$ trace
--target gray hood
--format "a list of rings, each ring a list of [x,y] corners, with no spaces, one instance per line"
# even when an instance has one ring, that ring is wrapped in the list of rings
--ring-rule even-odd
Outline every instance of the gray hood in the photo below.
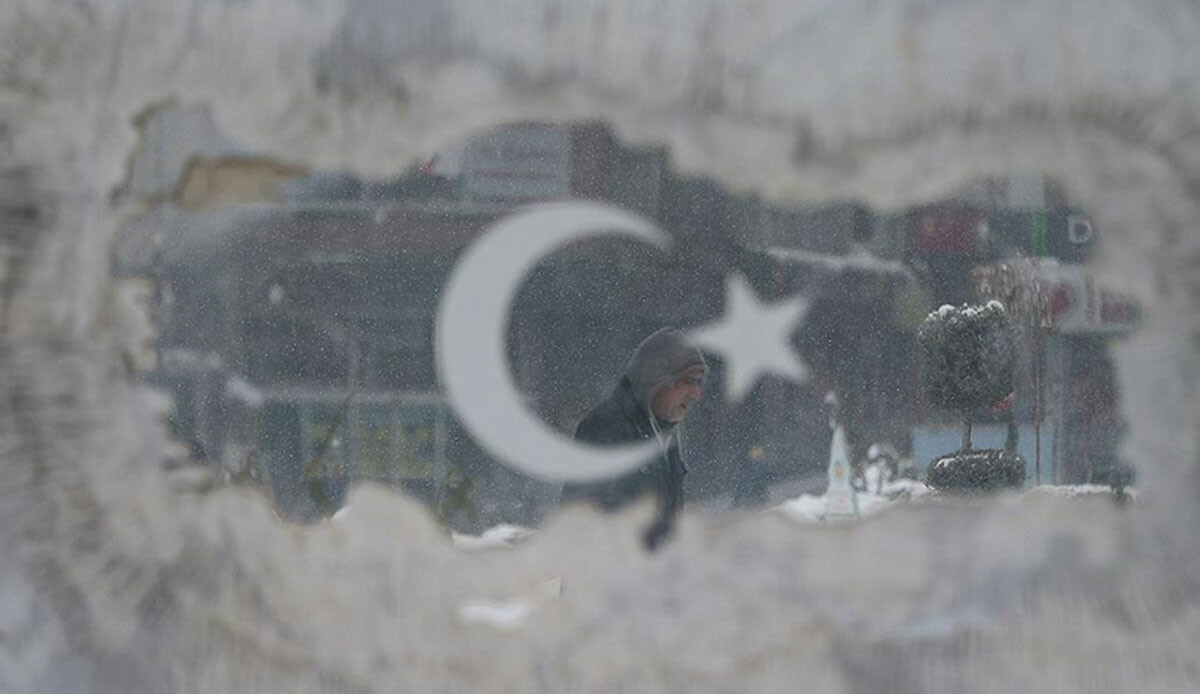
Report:
[[[699,366],[708,369],[701,350],[681,331],[674,328],[666,327],[655,332],[643,340],[636,349],[625,370],[625,375],[630,381],[635,399],[649,413],[651,400],[662,388],[668,385],[689,369]]]

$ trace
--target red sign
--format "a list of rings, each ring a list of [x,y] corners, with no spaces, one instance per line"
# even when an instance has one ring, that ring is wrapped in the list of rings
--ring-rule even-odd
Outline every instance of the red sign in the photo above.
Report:
[[[1136,300],[1121,294],[1098,288],[1093,278],[1082,266],[1062,264],[1052,259],[1021,259],[978,268],[973,273],[976,292],[983,300],[996,299],[1017,313],[1033,310],[1043,326],[1062,333],[1121,333],[1131,331],[1141,318],[1141,309]],[[1024,299],[1021,306],[1010,305],[1018,295]]]
[[[980,226],[984,219],[982,212],[971,209],[939,209],[913,212],[910,218],[914,244],[917,250],[923,253],[934,253],[956,255],[970,255],[975,253]]]

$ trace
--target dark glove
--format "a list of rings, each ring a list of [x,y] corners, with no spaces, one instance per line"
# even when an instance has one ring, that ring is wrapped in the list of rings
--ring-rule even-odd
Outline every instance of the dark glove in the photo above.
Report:
[[[655,551],[661,543],[671,535],[673,531],[673,524],[669,517],[660,517],[647,527],[642,536],[644,546],[649,551]]]

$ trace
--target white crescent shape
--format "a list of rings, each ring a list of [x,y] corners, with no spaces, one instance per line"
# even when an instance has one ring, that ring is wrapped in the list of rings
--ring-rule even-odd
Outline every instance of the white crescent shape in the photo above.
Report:
[[[574,482],[602,480],[642,465],[657,450],[657,441],[604,448],[577,443],[551,428],[528,411],[511,374],[505,349],[510,308],[527,273],[540,259],[564,244],[599,233],[620,233],[666,248],[670,238],[646,219],[612,206],[593,202],[541,204],[499,221],[477,239],[461,257],[447,284],[437,317],[436,337],[439,377],[444,393],[466,429],[479,444],[510,467],[543,480]]]

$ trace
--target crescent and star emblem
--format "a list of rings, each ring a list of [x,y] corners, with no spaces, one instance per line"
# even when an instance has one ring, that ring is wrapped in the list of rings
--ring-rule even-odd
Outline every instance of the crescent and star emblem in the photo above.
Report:
[[[483,232],[460,258],[447,284],[438,312],[435,340],[439,378],[447,400],[470,435],[500,461],[527,475],[556,482],[583,482],[609,478],[638,467],[657,452],[656,442],[603,448],[579,444],[541,421],[527,409],[508,365],[505,344],[510,308],[528,272],[545,256],[571,242],[598,235],[620,234],[666,250],[671,238],[646,218],[614,206],[595,202],[538,204],[499,221]],[[738,403],[763,375],[772,374],[803,383],[808,370],[789,344],[789,336],[809,308],[804,298],[792,297],[765,306],[741,276],[732,273],[726,280],[726,313],[716,321],[687,331],[701,348],[720,354],[725,364],[727,398]]]

